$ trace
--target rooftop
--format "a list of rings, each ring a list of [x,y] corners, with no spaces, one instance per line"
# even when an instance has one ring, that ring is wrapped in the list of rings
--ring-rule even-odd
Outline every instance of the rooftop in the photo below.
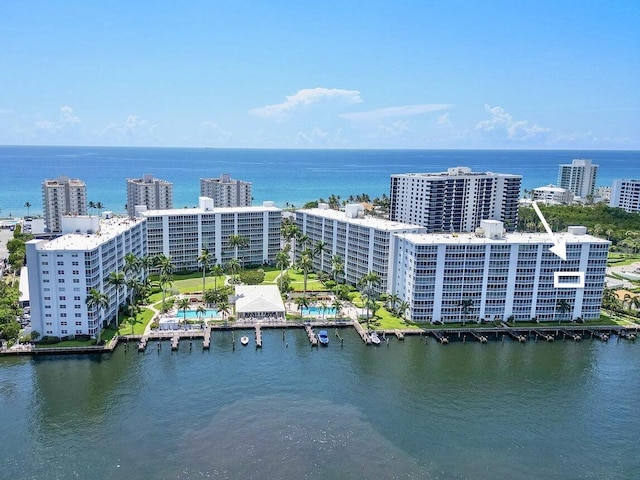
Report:
[[[440,178],[445,179],[455,177],[496,177],[496,176],[522,179],[521,175],[499,173],[487,172],[473,172],[469,167],[454,167],[449,169],[445,172],[433,173],[413,173],[393,174],[392,177],[423,177],[435,179]]]
[[[113,217],[109,219],[102,219],[100,222],[100,230],[96,233],[92,234],[82,233],[69,233],[47,242],[43,242],[38,246],[38,250],[45,251],[76,250],[91,250],[121,234],[144,221],[143,219],[133,219],[126,217]]]
[[[139,213],[145,217],[160,216],[176,216],[189,215],[208,214],[210,215],[218,213],[222,214],[231,213],[245,213],[252,212],[275,211],[281,212],[280,208],[274,206],[272,202],[264,202],[268,205],[252,206],[220,207],[216,207],[209,209],[204,209],[200,207],[153,210],[146,210]]]
[[[433,234],[417,234],[413,233],[399,234],[398,237],[406,239],[412,243],[428,245],[429,244],[448,244],[452,245],[461,244],[547,244],[551,245],[554,243],[546,232],[529,233],[525,232],[514,232],[505,234],[501,239],[493,239],[471,233]],[[594,243],[611,244],[608,240],[600,238],[587,234],[574,234],[567,232],[554,233],[555,240],[564,240],[567,244]]]
[[[350,224],[373,228],[384,231],[410,230],[419,231],[426,231],[425,227],[417,225],[394,221],[386,219],[371,216],[357,217],[349,217],[342,211],[332,209],[316,208],[296,210],[296,212],[312,215],[328,219],[341,221]]]

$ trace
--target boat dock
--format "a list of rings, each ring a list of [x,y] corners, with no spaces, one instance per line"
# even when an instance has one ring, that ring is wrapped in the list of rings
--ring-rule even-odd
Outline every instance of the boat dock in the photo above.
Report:
[[[211,329],[210,325],[205,328],[203,343],[203,350],[207,350],[210,349]]]
[[[397,329],[396,330],[395,328],[394,333],[398,340],[404,340],[404,333]]]
[[[256,348],[262,348],[262,337],[261,326],[259,325],[255,325],[255,338]]]
[[[447,336],[436,330],[430,330],[426,333],[433,335],[441,344],[448,344],[449,340]]]
[[[487,343],[488,339],[485,335],[479,334],[477,333],[472,330],[470,330],[470,334],[482,344],[485,343]]]
[[[538,330],[533,330],[533,332],[536,336],[536,341],[538,337],[539,338],[543,338],[548,342],[553,342],[555,339],[554,335],[547,331],[546,332],[542,332]]]
[[[563,329],[559,331],[563,334],[564,338],[568,337],[577,342],[581,341],[582,340],[582,336],[578,333],[573,331],[571,332],[564,329]]]
[[[353,325],[356,331],[361,338],[364,342],[366,344],[371,344],[371,341],[369,335],[366,331],[358,321],[354,321]]]
[[[306,324],[305,329],[306,333],[309,341],[312,347],[314,346],[318,347],[318,340],[317,336],[314,332],[312,327]]]

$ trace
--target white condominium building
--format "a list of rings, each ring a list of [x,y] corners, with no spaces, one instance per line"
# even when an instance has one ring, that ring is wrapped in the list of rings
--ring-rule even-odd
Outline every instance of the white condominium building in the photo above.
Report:
[[[539,201],[549,204],[571,204],[573,200],[573,195],[570,190],[552,185],[547,185],[549,186],[538,187],[532,190],[532,200]]]
[[[50,233],[60,233],[62,230],[62,217],[65,215],[87,215],[87,197],[86,184],[82,181],[78,179],[72,179],[65,176],[61,176],[56,179],[45,180],[42,184],[43,207],[46,227]]]
[[[218,178],[200,178],[200,196],[207,197],[213,199],[214,207],[224,207],[251,206],[252,202],[252,183],[231,178],[229,174],[223,174]]]
[[[172,195],[173,184],[164,180],[154,178],[152,174],[146,174],[140,179],[127,179],[127,209],[129,216],[134,217],[136,210],[136,206],[146,206],[147,209],[171,209],[173,206],[173,193]]]
[[[580,318],[587,320],[599,318],[603,291],[609,242],[586,234],[586,227],[569,227],[567,233],[555,233],[557,239],[566,241],[567,260],[563,261],[548,249],[554,245],[546,233],[502,234],[503,225],[496,221],[482,222],[481,234],[399,234],[390,255],[396,263],[389,290],[410,304],[409,317],[416,322],[444,322],[504,320],[529,321],[534,318],[543,321],[573,320]]]
[[[296,210],[296,222],[299,230],[309,238],[308,248],[313,250],[320,242],[324,242],[324,249],[314,257],[314,268],[332,275],[332,258],[339,255],[344,267],[344,275],[340,277],[347,283],[354,285],[366,274],[373,272],[379,275],[381,282],[377,289],[379,293],[387,290],[387,278],[393,265],[390,253],[394,233],[419,232],[427,232],[424,227],[372,217],[364,217],[364,208],[360,204],[347,205],[344,212],[330,209],[327,204],[320,204],[318,208]],[[296,253],[299,257],[301,248],[297,248]]]
[[[115,318],[117,309],[117,298],[123,305],[127,296],[127,287],[122,287],[118,296],[115,286],[108,284],[109,273],[123,270],[125,256],[131,253],[142,259],[146,254],[146,223],[141,219],[113,218],[99,221],[98,217],[64,217],[62,230],[81,233],[67,233],[53,240],[30,240],[26,245],[32,327],[43,336],[65,337],[79,335],[96,336],[98,329],[106,320]],[[106,294],[110,303],[106,309],[88,308],[86,300],[91,289],[96,289]]]
[[[611,193],[610,206],[614,207],[621,208],[628,212],[636,212],[640,211],[640,180],[632,180],[620,179],[613,182]]]
[[[468,167],[456,167],[442,173],[411,173],[391,175],[390,198],[390,220],[425,226],[428,232],[471,232],[480,225],[482,219],[491,219],[503,221],[509,231],[515,229],[518,217],[518,203],[522,177],[518,175],[472,172]]]
[[[587,159],[574,159],[571,164],[562,164],[559,166],[558,179],[558,186],[570,190],[576,196],[585,199],[594,194],[595,184],[598,167],[598,165],[593,165],[591,160]]]
[[[170,257],[177,271],[199,269],[198,258],[203,249],[207,249],[216,263],[224,265],[236,255],[236,249],[228,244],[232,235],[238,235],[247,239],[248,243],[247,247],[238,247],[238,260],[244,265],[258,265],[274,262],[276,254],[280,249],[282,210],[275,207],[272,202],[263,202],[262,206],[235,207],[229,208],[214,208],[212,199],[200,196],[198,208],[143,211],[139,213],[147,220],[148,255],[163,254]]]

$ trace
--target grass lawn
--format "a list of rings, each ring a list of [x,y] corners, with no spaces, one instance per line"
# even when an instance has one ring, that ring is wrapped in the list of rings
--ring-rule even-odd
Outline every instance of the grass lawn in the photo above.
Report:
[[[290,282],[290,284],[294,291],[299,292],[304,291],[304,274],[294,269],[289,269],[288,271]],[[307,291],[328,291],[326,287],[317,278],[317,274],[309,273],[307,277]]]
[[[280,271],[281,270],[277,269],[275,270],[265,271],[265,278],[263,284],[269,284],[276,283],[276,278],[280,275]]]
[[[133,330],[131,324],[121,323],[118,333],[118,335],[141,335],[143,334],[147,324],[149,323],[153,316],[154,312],[150,309],[144,308],[141,313],[138,315],[136,323],[133,326]]]
[[[629,265],[633,263],[640,262],[640,254],[630,254],[614,253],[610,253],[608,259],[608,266],[624,266]]]
[[[53,344],[49,344],[45,345],[41,344],[36,344],[36,348],[48,348],[71,347],[78,347],[95,346],[94,340],[81,341],[77,340],[66,340],[68,341],[63,341]]]

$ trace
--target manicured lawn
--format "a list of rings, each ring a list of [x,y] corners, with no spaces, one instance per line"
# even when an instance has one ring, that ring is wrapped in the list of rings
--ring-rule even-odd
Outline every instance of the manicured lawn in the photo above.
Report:
[[[280,270],[276,269],[278,270],[265,271],[265,279],[263,283],[263,284],[276,283],[276,279],[280,274]],[[286,269],[285,272],[286,274]]]
[[[290,284],[294,291],[299,292],[304,291],[304,274],[294,269],[289,269],[288,274],[289,274]],[[307,291],[327,291],[327,288],[317,279],[317,275],[310,273],[307,277]]]
[[[623,266],[632,264],[640,261],[640,254],[628,254],[614,253],[610,253],[608,259],[608,266]]]
[[[77,340],[66,340],[68,341],[63,341],[53,344],[49,344],[45,345],[41,344],[36,344],[36,348],[49,348],[72,347],[78,347],[95,346],[94,340],[81,341]]]
[[[154,312],[150,309],[144,308],[140,314],[139,314],[136,322],[133,326],[133,330],[131,324],[122,323],[119,328],[118,335],[141,335],[143,334],[147,324],[150,322],[153,316]]]

